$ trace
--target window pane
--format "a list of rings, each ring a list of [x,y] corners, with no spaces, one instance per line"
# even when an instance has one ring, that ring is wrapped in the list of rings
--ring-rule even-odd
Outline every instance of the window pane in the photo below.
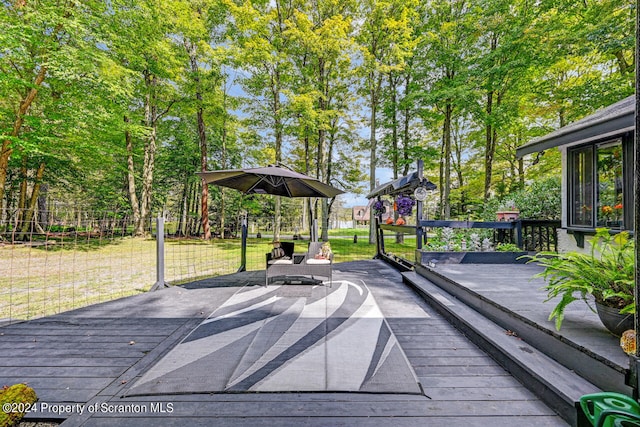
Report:
[[[571,152],[571,204],[571,225],[584,226],[593,226],[593,183],[594,179],[593,174],[593,151],[591,146],[583,149],[577,150]]]
[[[621,228],[623,224],[623,164],[622,147],[621,143],[616,143],[598,147],[597,152],[598,178],[598,195],[597,226],[613,228]]]

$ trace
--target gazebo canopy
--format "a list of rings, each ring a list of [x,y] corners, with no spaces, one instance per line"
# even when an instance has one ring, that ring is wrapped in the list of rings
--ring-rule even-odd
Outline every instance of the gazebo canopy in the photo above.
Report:
[[[434,190],[437,188],[435,184],[424,178],[420,181],[417,170],[405,176],[396,179],[387,183],[378,186],[370,193],[366,197],[369,199],[384,195],[395,195],[407,192],[413,192],[416,188],[421,186],[429,190]]]

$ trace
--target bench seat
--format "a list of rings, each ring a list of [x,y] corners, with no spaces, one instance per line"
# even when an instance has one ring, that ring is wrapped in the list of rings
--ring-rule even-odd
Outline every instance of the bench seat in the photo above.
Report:
[[[285,256],[290,259],[283,259],[271,260],[271,253],[267,254],[266,273],[265,286],[268,286],[270,281],[275,278],[282,280],[305,277],[309,277],[313,280],[317,280],[316,277],[320,277],[328,279],[331,285],[332,279],[332,268],[333,254],[330,255],[329,259],[319,259],[314,257],[320,252],[322,246],[322,242],[310,242],[306,253],[302,256],[296,255],[295,257],[293,253],[294,244],[289,242],[280,243],[285,251]]]

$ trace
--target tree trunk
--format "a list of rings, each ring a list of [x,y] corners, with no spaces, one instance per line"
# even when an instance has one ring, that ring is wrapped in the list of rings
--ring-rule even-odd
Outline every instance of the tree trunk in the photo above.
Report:
[[[37,204],[39,192],[41,184],[42,179],[44,175],[45,167],[45,163],[41,162],[37,170],[32,191],[23,219],[21,233],[23,236],[33,230],[36,224],[32,224],[34,217],[35,209]]]
[[[26,206],[28,179],[28,174],[27,161],[26,156],[23,156],[20,171],[21,181],[19,194],[18,213],[18,229],[21,229],[23,223],[25,219],[26,210]]]
[[[525,175],[524,160],[522,157],[518,159],[518,176],[519,180],[520,188],[525,188]]]
[[[227,143],[227,135],[226,124],[227,116],[226,99],[227,101],[226,86],[223,90],[223,113],[222,136],[221,140],[222,144],[221,151],[221,166],[222,170],[227,169],[226,147]],[[224,239],[225,238],[224,231],[226,220],[225,197],[226,193],[224,188],[220,188],[220,210],[219,214],[220,220],[221,237]]]
[[[491,123],[493,107],[493,100],[494,92],[490,90],[487,94],[486,107],[486,114],[489,121],[485,127],[485,150],[484,163],[485,169],[484,192],[483,198],[485,203],[489,200],[491,187],[492,177],[493,158],[495,151],[495,141],[496,133],[494,127]]]
[[[309,228],[310,234],[313,227],[312,202],[310,198],[305,198],[304,204],[303,215],[303,224],[305,224],[304,216],[306,218],[307,224]],[[308,126],[305,126],[304,135],[304,145],[305,169],[304,173],[308,176],[310,170],[309,135]]]
[[[21,129],[24,122],[24,118],[32,104],[37,94],[39,89],[45,78],[47,70],[46,65],[41,67],[29,91],[22,100],[18,109],[10,137],[15,138],[19,135]],[[8,138],[3,140],[0,150],[0,210],[2,209],[5,192],[5,187],[8,170],[8,163],[13,151],[12,140]]]
[[[142,188],[140,202],[140,222],[136,225],[135,236],[142,236],[146,233],[145,224],[147,217],[150,213],[152,192],[154,165],[155,167],[155,156],[157,148],[157,111],[155,91],[155,87],[157,84],[157,77],[149,72],[145,70],[145,84],[147,89],[147,93],[145,97],[145,125],[149,132],[144,149],[144,159],[142,177]]]
[[[140,211],[138,199],[136,191],[135,174],[133,155],[133,144],[131,134],[127,126],[129,123],[129,119],[126,115],[124,118],[125,126],[125,138],[127,154],[127,177],[129,198],[133,216],[133,223],[136,228],[140,222]]]
[[[189,189],[189,226],[188,235],[193,236],[197,235],[197,225],[200,221],[197,221],[198,215],[198,203],[196,195],[197,195],[197,186],[192,182]]]
[[[406,73],[405,82],[405,98],[404,119],[403,142],[403,158],[404,160],[403,175],[408,175],[410,166],[409,157],[409,151],[411,147],[410,132],[410,127],[411,111],[409,103],[406,100],[409,94],[409,88],[411,81],[410,73]]]
[[[451,181],[451,125],[453,109],[451,102],[447,101],[445,108],[444,133],[444,180],[443,199],[444,207],[443,205],[444,217],[445,220],[450,219],[450,203]]]
[[[398,79],[393,77],[393,73],[389,73],[389,88],[391,99],[391,121],[392,143],[392,160],[393,178],[396,179],[399,177],[399,145],[397,107],[397,95]],[[404,243],[404,233],[399,232],[395,234],[395,239],[396,243],[400,244]]]
[[[282,160],[282,148],[283,128],[280,107],[280,75],[277,69],[274,75],[274,82],[272,86],[273,105],[274,123],[275,145],[275,149],[276,165],[280,164]],[[281,196],[275,196],[275,204],[274,213],[275,217],[274,228],[274,240],[280,240],[281,222]]]
[[[439,169],[439,182],[438,186],[439,192],[439,219],[444,219],[444,182],[445,144],[445,128],[443,123],[442,136],[442,141],[440,154]]]
[[[376,118],[378,102],[378,93],[377,84],[372,81],[373,86],[370,90],[370,192],[375,188],[376,180],[377,152],[377,142],[376,135],[377,125]],[[370,215],[369,228],[369,244],[375,244],[377,240],[377,232],[373,215]],[[372,76],[372,80],[376,77]]]
[[[186,229],[188,206],[188,194],[189,182],[188,177],[185,181],[182,193],[180,207],[179,220],[176,232],[177,235],[183,237],[186,235]]]
[[[325,147],[326,131],[324,127],[324,123],[320,123],[318,130],[317,152],[316,175],[317,179],[325,183],[325,166],[324,151]],[[322,58],[318,58],[318,90],[321,95],[318,98],[318,107],[321,113],[326,111],[327,107],[325,99],[326,94],[325,90],[324,81],[325,76],[324,69],[324,62]],[[327,208],[326,199],[323,198],[321,202],[320,217],[320,240],[328,240],[328,233],[326,221]]]
[[[221,192],[220,211],[220,230],[221,236],[224,240],[225,237],[225,233],[226,219],[224,212],[225,212],[225,192],[224,188],[221,188]]]
[[[158,113],[158,103],[156,89],[158,82],[158,78],[148,70],[144,70],[143,73],[146,92],[144,100],[144,125],[148,132],[144,146],[144,151],[142,173],[142,187],[139,200],[135,195],[135,177],[133,163],[133,151],[130,133],[126,131],[125,136],[127,140],[128,162],[128,169],[129,190],[134,217],[134,236],[143,236],[147,233],[146,226],[146,221],[151,213],[152,194],[155,164],[155,159],[157,148],[157,125],[158,121],[164,114],[168,113],[174,101],[171,101],[163,112]],[[129,119],[125,116],[125,123]],[[139,214],[135,214],[139,208]]]
[[[324,241],[329,241],[328,229],[329,231],[329,222],[331,207],[327,198],[323,198],[321,205],[322,229],[321,239]],[[331,132],[328,142],[328,146],[326,162],[326,168],[325,181],[327,184],[330,182],[332,175],[332,160],[333,152],[335,141],[335,133]],[[335,129],[335,127],[333,126],[330,128]],[[335,122],[332,124],[335,125]]]
[[[38,221],[45,229],[48,228],[49,218],[48,213],[47,200],[48,188],[48,184],[44,183],[40,186],[40,191],[38,197],[38,202],[37,202],[39,217]]]
[[[399,175],[399,154],[398,131],[397,102],[397,80],[391,72],[388,76],[390,97],[391,97],[391,122],[392,144],[392,162],[393,178],[397,179]]]
[[[464,179],[462,163],[462,144],[461,139],[459,135],[459,128],[460,127],[456,126],[456,131],[454,134],[455,159],[454,164],[454,169],[456,173],[458,181],[458,185],[460,189],[460,207],[459,212],[464,213],[465,212],[466,202],[466,193],[464,189]]]
[[[196,119],[197,123],[199,144],[200,148],[200,154],[201,172],[207,171],[207,141],[206,130],[203,116],[202,95],[201,83],[199,75],[200,70],[197,60],[197,53],[195,44],[185,40],[184,44],[189,56],[191,69],[196,90],[195,96],[197,103]],[[209,221],[208,201],[209,195],[209,188],[203,179],[202,183],[201,202],[203,238],[208,241],[211,237]]]
[[[495,122],[493,115],[494,108],[494,95],[496,95],[492,80],[490,80],[488,84],[486,104],[485,110],[487,121],[485,131],[485,156],[484,161],[485,165],[485,178],[483,199],[485,203],[489,200],[492,182],[493,164],[494,157],[496,146],[497,131],[494,124]],[[490,44],[490,51],[495,52],[498,45],[498,37],[495,33],[491,35]]]
[[[622,50],[619,50],[613,53],[616,58],[621,76],[624,77],[629,73],[633,72],[634,71],[634,67],[628,63],[626,59]]]

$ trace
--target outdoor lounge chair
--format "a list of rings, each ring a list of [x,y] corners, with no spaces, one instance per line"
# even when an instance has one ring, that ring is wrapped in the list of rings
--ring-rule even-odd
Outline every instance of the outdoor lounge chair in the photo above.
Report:
[[[317,259],[315,255],[319,254],[322,246],[322,242],[310,242],[306,254],[297,254],[293,253],[293,243],[283,242],[282,246],[288,259],[280,259],[272,260],[270,252],[267,256],[265,287],[268,286],[270,279],[277,277],[286,280],[294,280],[309,277],[313,280],[317,280],[316,277],[328,278],[331,287],[332,277],[332,270],[333,254],[327,259]]]

